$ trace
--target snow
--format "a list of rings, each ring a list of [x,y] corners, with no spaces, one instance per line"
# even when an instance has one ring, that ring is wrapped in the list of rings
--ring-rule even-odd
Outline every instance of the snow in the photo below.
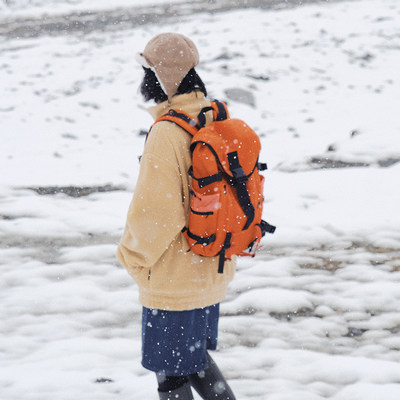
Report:
[[[186,1],[182,0],[156,0],[145,2],[142,0],[113,0],[112,4],[107,0],[52,0],[48,1],[34,0],[4,0],[0,5],[0,11],[5,17],[16,16],[20,17],[23,16],[38,16],[42,17],[50,15],[55,15],[76,12],[88,12],[107,10],[118,8],[137,7],[141,7],[145,6],[150,8],[162,5],[167,5],[183,3]]]
[[[138,133],[152,124],[137,90],[142,74],[133,57],[159,31],[178,31],[191,37],[200,49],[201,61],[198,70],[214,99],[228,100],[231,115],[243,119],[260,134],[263,147],[261,159],[267,161],[265,219],[279,227],[274,235],[265,238],[258,257],[241,259],[226,300],[221,307],[219,352],[214,355],[239,399],[372,400],[397,400],[400,395],[400,214],[397,209],[400,202],[400,153],[398,99],[400,95],[399,2],[395,0],[360,0],[322,3],[278,10],[246,9],[193,15],[157,26],[150,24],[127,30],[18,39],[0,37],[0,116],[1,136],[0,159],[0,354],[0,399],[108,399],[157,398],[155,377],[140,366],[140,313],[137,287],[114,257],[137,176],[144,138]],[[110,7],[103,1],[51,2],[13,1],[9,8],[0,3],[1,16],[52,14]],[[71,197],[67,188],[104,186],[109,185],[124,190],[96,191],[86,196]],[[254,106],[228,98],[231,89],[239,88],[254,95]],[[38,194],[37,187],[63,187],[53,195]],[[143,6],[143,2],[119,0],[112,7]]]

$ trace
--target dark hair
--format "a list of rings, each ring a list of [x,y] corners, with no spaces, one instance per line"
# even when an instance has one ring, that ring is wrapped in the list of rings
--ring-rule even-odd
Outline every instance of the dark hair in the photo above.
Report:
[[[145,101],[153,100],[158,103],[162,102],[167,100],[167,96],[163,90],[154,72],[149,68],[143,67],[145,74],[142,82],[140,87],[140,91],[143,96]],[[207,91],[203,82],[193,67],[187,74],[179,86],[176,94],[182,94],[189,93],[197,89],[204,93],[205,96],[207,96]]]
[[[177,94],[182,94],[189,93],[197,89],[198,90],[202,92],[206,97],[207,95],[207,91],[204,83],[200,77],[197,73],[193,67],[187,74],[182,81],[178,89]]]

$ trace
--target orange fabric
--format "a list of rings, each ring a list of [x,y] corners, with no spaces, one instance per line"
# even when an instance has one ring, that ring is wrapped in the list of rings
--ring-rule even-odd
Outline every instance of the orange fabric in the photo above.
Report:
[[[195,127],[195,123],[189,123],[169,114],[164,116],[159,120],[168,120],[181,126],[193,135],[192,144],[192,168],[193,178],[191,186],[191,194],[188,230],[184,234],[193,252],[204,256],[213,257],[219,255],[224,248],[227,233],[231,233],[230,247],[225,248],[225,258],[229,259],[234,255],[255,255],[246,250],[252,243],[256,249],[262,236],[260,227],[263,204],[263,183],[264,179],[259,173],[257,166],[261,145],[257,134],[243,121],[235,119],[230,119],[228,111],[224,105],[228,118],[221,121],[216,121],[199,130]],[[246,186],[250,201],[254,208],[254,219],[248,228],[244,229],[247,221],[247,217],[240,204],[235,187],[228,182],[234,178],[228,158],[228,153],[237,152],[239,162],[244,172],[248,178]],[[205,186],[198,183],[200,179],[218,174],[219,172],[223,178]],[[211,102],[215,121],[217,118],[218,110],[216,103]],[[209,242],[201,241],[214,236],[215,240]]]
[[[189,118],[189,119],[194,122],[192,124],[185,121],[181,119],[179,119],[179,124],[178,125],[180,126],[193,136],[198,130],[195,125],[198,125],[198,121],[197,119],[192,117],[188,114],[183,112],[179,112]],[[168,113],[157,119],[157,120],[153,125],[153,126],[157,123],[163,121],[177,122],[178,118]]]
[[[214,122],[217,118],[218,114],[218,107],[216,103],[217,102],[211,101],[210,103],[214,110],[213,109],[213,114]],[[227,115],[227,118],[230,118],[229,112],[225,103],[221,103],[223,106]]]

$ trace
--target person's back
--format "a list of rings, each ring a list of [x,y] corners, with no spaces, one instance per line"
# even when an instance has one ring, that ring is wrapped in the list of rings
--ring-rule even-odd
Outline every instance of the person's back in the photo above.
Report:
[[[234,273],[234,263],[226,263],[224,274],[218,274],[218,258],[202,257],[192,252],[181,231],[187,225],[189,213],[189,194],[190,178],[187,172],[191,164],[190,146],[191,136],[174,124],[163,121],[154,125],[147,139],[141,161],[140,174],[136,185],[134,197],[129,210],[127,224],[118,249],[118,257],[139,285],[141,303],[148,308],[176,310],[185,310],[204,307],[222,301],[225,297],[227,285]],[[170,107],[196,116],[209,103],[202,92],[196,90],[190,93],[174,96]],[[164,102],[150,109],[155,120],[169,110],[169,106]]]
[[[188,173],[191,162],[190,148],[191,136],[175,124],[163,121],[155,124],[148,135],[141,161],[140,171],[133,198],[128,213],[126,226],[118,248],[118,258],[138,284],[141,302],[143,306],[142,335],[142,363],[145,368],[156,372],[159,385],[160,399],[175,399],[178,395],[181,400],[192,399],[191,386],[195,388],[204,399],[219,399],[234,400],[234,395],[207,351],[216,349],[218,332],[219,304],[226,296],[227,286],[233,277],[236,261],[226,262],[223,274],[218,274],[218,257],[202,257],[192,252],[181,230],[188,224],[191,179]],[[205,97],[207,92],[204,85],[194,68],[199,62],[197,49],[190,40],[182,35],[168,33],[159,35],[151,40],[139,58],[146,73],[140,89],[146,100],[153,100],[158,104],[149,110],[155,120],[172,109],[185,112],[195,118],[203,108],[210,104]],[[207,122],[212,121],[212,113],[207,113]],[[214,384],[221,381],[223,386]]]

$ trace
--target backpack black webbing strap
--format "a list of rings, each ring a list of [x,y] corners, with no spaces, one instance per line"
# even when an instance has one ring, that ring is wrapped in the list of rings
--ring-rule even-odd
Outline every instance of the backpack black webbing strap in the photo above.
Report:
[[[265,163],[258,162],[257,165],[257,167],[259,171],[263,171],[268,169],[267,164]]]
[[[246,223],[242,230],[248,229],[250,225],[253,221],[255,216],[255,210],[250,198],[247,188],[246,184],[248,180],[248,176],[244,172],[242,167],[239,162],[238,155],[236,151],[227,154],[230,170],[232,173],[234,178],[233,181],[233,185],[237,193],[239,203],[247,219]]]
[[[199,125],[200,127],[204,127],[206,123],[206,118],[205,113],[209,111],[214,110],[213,107],[209,106],[210,107],[205,107],[202,109],[201,110],[197,117],[198,121],[199,121]]]
[[[222,103],[217,100],[212,101],[217,105],[218,109],[218,113],[217,116],[216,121],[221,121],[227,119],[228,117],[227,111],[223,103]]]
[[[163,121],[167,121],[171,122],[175,124],[192,136],[202,127],[198,124],[198,120],[192,118],[188,115],[184,113],[180,113],[174,110],[171,110],[158,119],[155,123]],[[156,124],[153,124],[148,133],[146,137],[146,142],[152,128]]]
[[[214,108],[216,107],[211,106],[205,107],[202,109],[197,117],[199,124],[200,127],[204,127],[206,123],[206,120],[205,113],[212,110],[216,112],[216,116],[215,121],[222,121],[227,119],[228,118],[228,114],[226,109],[223,103],[222,103],[217,100],[215,100],[211,103],[216,105],[217,109]]]
[[[183,113],[180,113],[174,110],[170,110],[167,114],[173,117],[178,118],[189,124],[191,126],[193,126],[197,128],[198,129],[200,129],[200,127],[196,120]]]
[[[206,246],[210,244],[216,240],[216,234],[212,234],[211,236],[205,237],[200,236],[196,235],[190,231],[187,227],[182,228],[182,232],[186,232],[186,233],[191,239],[196,240],[196,241],[195,245],[200,244],[204,246]]]
[[[256,224],[260,227],[262,234],[263,237],[265,233],[269,233],[272,234],[275,232],[276,228],[276,227],[263,220],[261,220],[260,224]]]
[[[231,241],[232,233],[228,232],[227,232],[223,246],[219,254],[219,260],[218,269],[218,273],[222,274],[223,273],[225,258],[225,250],[231,247]]]
[[[215,182],[223,180],[222,179],[222,173],[220,172],[217,173],[212,175],[201,178],[196,178],[193,173],[193,167],[191,166],[188,171],[189,176],[196,180],[200,188],[202,188]]]

